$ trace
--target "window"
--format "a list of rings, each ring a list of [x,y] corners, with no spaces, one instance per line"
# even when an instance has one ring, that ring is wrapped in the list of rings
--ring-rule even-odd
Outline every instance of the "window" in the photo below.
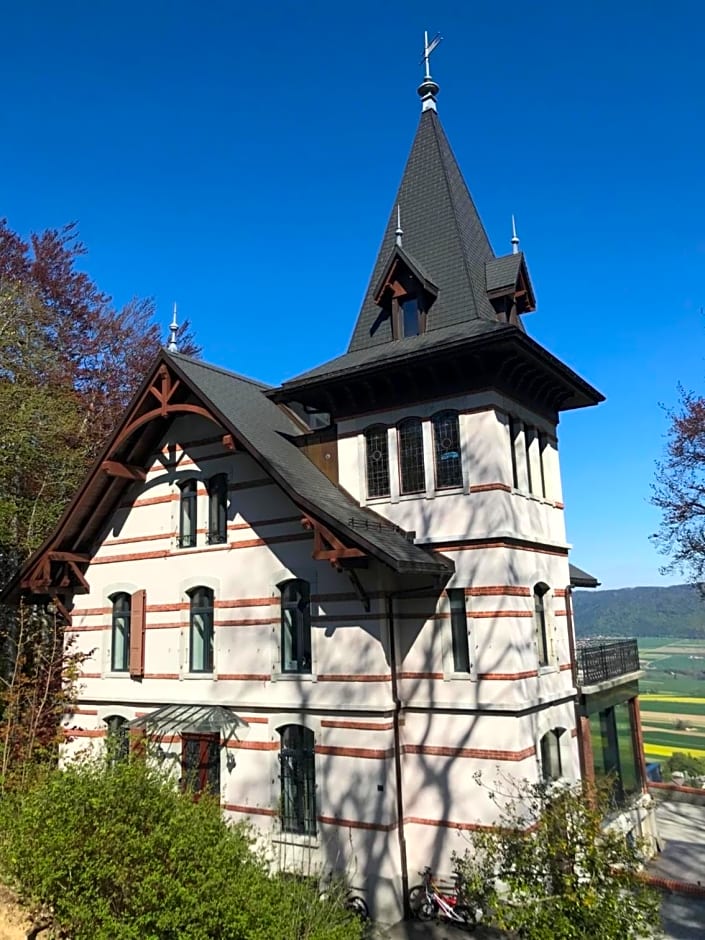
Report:
[[[518,461],[519,437],[521,433],[521,423],[511,416],[509,420],[510,443],[512,470],[512,484],[515,490],[519,488]]]
[[[197,587],[190,592],[190,614],[189,671],[195,673],[209,673],[213,671],[213,653],[214,645],[213,614],[214,600],[212,591],[203,587]]]
[[[297,579],[286,582],[280,586],[281,592],[281,668],[283,673],[310,673],[312,664],[311,651],[310,595],[310,585],[305,581]]]
[[[195,547],[197,534],[197,480],[189,479],[180,485],[181,494],[180,503],[180,528],[179,547]]]
[[[466,606],[465,605],[465,593],[463,589],[450,589],[448,593],[450,604],[452,646],[453,660],[453,668],[455,673],[470,673],[470,664]]]
[[[194,734],[182,733],[182,757],[181,761],[182,775],[181,783],[182,789],[187,789],[196,794],[200,794],[204,792],[214,795],[220,795],[220,734]]]
[[[112,632],[111,655],[111,670],[117,672],[127,672],[129,667],[130,635],[131,605],[131,598],[129,594],[120,592],[111,596],[112,606]]]
[[[433,438],[434,443],[435,477],[436,489],[463,486],[460,446],[459,421],[457,413],[453,412],[443,412],[432,417]]]
[[[417,299],[413,297],[408,297],[400,302],[401,318],[401,331],[402,337],[407,337],[419,335],[420,331],[420,307]]]
[[[541,490],[541,494],[543,498],[547,498],[548,492],[546,481],[547,476],[545,463],[548,444],[547,438],[545,434],[538,431],[539,459]]]
[[[312,731],[300,725],[287,725],[280,729],[281,826],[284,832],[312,835],[316,833],[315,769],[314,736]]]
[[[209,480],[207,485],[209,505],[209,517],[208,544],[221,544],[227,541],[227,494],[228,490],[227,475],[223,473],[215,476]]]
[[[544,666],[548,665],[549,659],[549,648],[547,624],[546,609],[546,599],[549,589],[546,584],[540,583],[535,586],[533,591],[534,603],[534,621],[538,654],[539,666]]]
[[[109,763],[114,764],[126,759],[129,753],[129,738],[127,726],[127,719],[121,716],[115,715],[105,718],[105,722],[107,729],[106,750]]]
[[[534,493],[534,485],[536,482],[532,477],[531,455],[535,432],[531,427],[525,426],[525,445],[524,449],[526,462],[527,486],[527,491],[530,493]]]
[[[561,728],[550,729],[541,739],[540,747],[542,778],[546,781],[556,780],[563,776],[563,767],[561,751],[561,737],[565,733],[565,729]]]
[[[409,494],[422,492],[426,490],[422,425],[419,418],[408,418],[398,426],[398,440],[401,487],[401,494]]]
[[[387,428],[378,425],[365,430],[366,454],[367,489],[368,498],[388,496],[390,492],[388,443]]]

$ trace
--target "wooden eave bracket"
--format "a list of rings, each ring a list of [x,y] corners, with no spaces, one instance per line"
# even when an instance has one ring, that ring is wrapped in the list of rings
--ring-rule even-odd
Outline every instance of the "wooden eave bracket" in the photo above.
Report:
[[[302,527],[314,533],[314,544],[312,556],[315,560],[326,560],[338,569],[342,567],[341,562],[347,559],[366,557],[366,553],[359,548],[346,546],[333,532],[320,522],[305,514],[301,520]]]
[[[58,592],[89,593],[90,587],[83,573],[78,566],[90,563],[90,556],[80,553],[50,550],[44,553],[33,568],[21,582],[20,587],[36,594],[48,594],[52,596]]]
[[[143,468],[133,465],[125,464],[118,461],[110,460],[105,460],[101,465],[101,470],[108,476],[134,481],[144,482],[147,476],[146,472]]]

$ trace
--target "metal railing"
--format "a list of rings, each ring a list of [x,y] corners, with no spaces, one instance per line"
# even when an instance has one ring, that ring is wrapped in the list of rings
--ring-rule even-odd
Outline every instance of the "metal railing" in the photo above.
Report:
[[[638,671],[640,667],[637,639],[623,639],[625,640],[605,641],[582,645],[576,650],[579,686],[591,685]]]

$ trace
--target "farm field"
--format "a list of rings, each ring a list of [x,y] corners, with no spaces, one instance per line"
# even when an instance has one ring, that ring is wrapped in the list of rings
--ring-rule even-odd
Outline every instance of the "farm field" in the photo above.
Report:
[[[646,673],[640,683],[640,707],[646,759],[662,759],[676,752],[688,753],[695,757],[705,757],[705,641],[651,637],[639,639],[640,660]]]

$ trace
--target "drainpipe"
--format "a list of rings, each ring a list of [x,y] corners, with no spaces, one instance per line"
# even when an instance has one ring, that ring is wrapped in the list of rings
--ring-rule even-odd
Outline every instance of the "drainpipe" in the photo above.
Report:
[[[581,710],[581,694],[578,682],[578,669],[572,603],[572,587],[569,583],[565,590],[566,615],[568,632],[572,682],[577,691],[574,705],[576,726],[578,736],[580,773],[582,781],[592,785],[594,781],[594,765],[592,757],[592,748],[588,730],[587,721],[583,716]]]
[[[393,594],[389,592],[386,596],[386,608],[389,642],[389,652],[391,676],[391,690],[394,707],[393,718],[394,757],[396,783],[397,830],[399,845],[403,908],[404,919],[408,919],[410,915],[408,892],[409,886],[408,866],[404,822],[404,813],[400,733],[400,723],[401,701],[398,694],[396,645],[393,611]]]
[[[394,705],[393,720],[394,756],[396,783],[397,828],[399,845],[404,918],[409,919],[411,915],[409,904],[409,885],[408,864],[404,823],[404,809],[400,730],[400,719],[402,704],[398,692],[396,638],[393,611],[393,598],[408,597],[439,589],[436,583],[428,586],[412,589],[386,593],[386,611],[389,640],[389,653],[391,677],[391,692]]]

